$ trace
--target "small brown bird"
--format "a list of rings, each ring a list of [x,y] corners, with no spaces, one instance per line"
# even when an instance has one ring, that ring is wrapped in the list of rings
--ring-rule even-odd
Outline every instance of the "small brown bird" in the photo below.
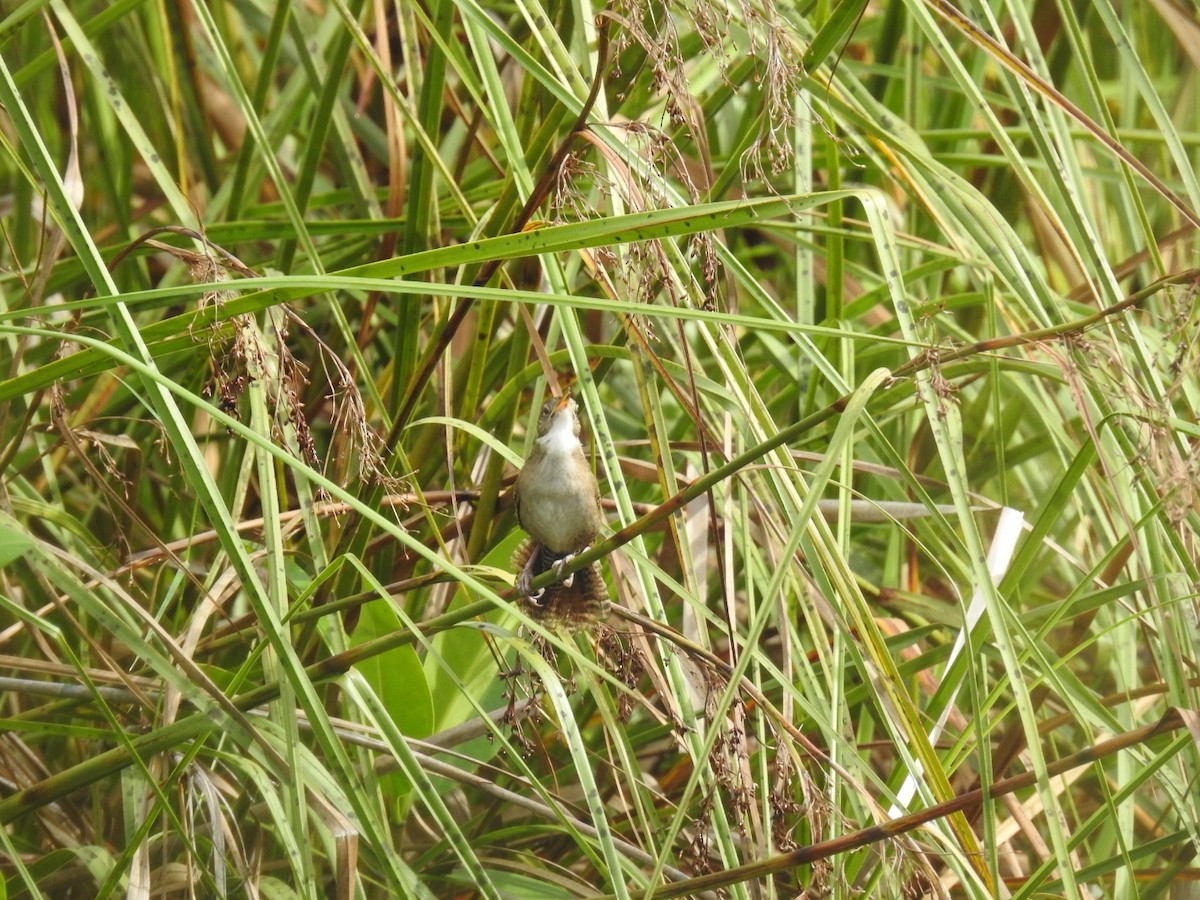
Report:
[[[515,553],[514,562],[522,568],[517,582],[518,594],[536,609],[550,612],[554,618],[572,620],[598,618],[608,603],[607,593],[597,565],[590,566],[548,589],[548,595],[531,596],[531,581],[550,569],[557,573],[578,553],[583,551],[598,534],[605,520],[600,501],[599,486],[583,450],[577,403],[568,395],[545,402],[538,421],[538,436],[514,487],[517,519],[531,539]]]

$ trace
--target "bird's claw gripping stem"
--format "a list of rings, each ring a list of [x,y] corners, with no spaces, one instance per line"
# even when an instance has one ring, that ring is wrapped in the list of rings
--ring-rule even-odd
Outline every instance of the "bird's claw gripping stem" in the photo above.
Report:
[[[570,588],[574,585],[575,572],[570,573],[565,579],[562,576],[562,569],[572,561],[577,554],[575,553],[570,553],[565,556],[557,560],[552,564],[551,568],[557,579],[561,580],[564,587]]]

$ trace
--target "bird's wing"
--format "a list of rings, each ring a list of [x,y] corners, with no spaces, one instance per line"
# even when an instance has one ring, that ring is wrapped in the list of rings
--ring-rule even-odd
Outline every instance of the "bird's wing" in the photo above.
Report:
[[[521,501],[520,480],[519,476],[517,480],[514,484],[513,493],[514,511],[519,525],[526,531],[521,515]]]

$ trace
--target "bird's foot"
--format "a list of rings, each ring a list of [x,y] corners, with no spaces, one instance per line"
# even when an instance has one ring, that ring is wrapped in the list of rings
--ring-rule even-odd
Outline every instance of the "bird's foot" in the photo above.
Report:
[[[551,569],[557,577],[566,588],[570,588],[574,585],[575,573],[571,573],[564,578],[562,576],[562,569],[574,559],[577,553],[570,553],[558,559],[552,564]]]
[[[517,578],[516,588],[519,595],[535,606],[541,605],[538,601],[545,593],[544,588],[534,592],[532,588],[532,583],[537,565],[541,555],[541,548],[539,544],[533,550]]]

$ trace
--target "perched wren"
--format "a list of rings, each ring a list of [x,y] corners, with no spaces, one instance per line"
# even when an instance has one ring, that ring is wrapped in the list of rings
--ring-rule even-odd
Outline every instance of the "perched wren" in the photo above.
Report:
[[[608,597],[598,565],[588,567],[547,589],[546,593],[531,597],[531,580],[546,571],[561,572],[562,567],[592,542],[605,522],[598,484],[585,455],[580,438],[581,426],[576,402],[568,395],[550,399],[543,405],[538,424],[538,435],[515,484],[516,515],[521,526],[530,536],[530,541],[518,549],[513,561],[522,568],[517,583],[518,593],[534,608],[559,619],[571,621],[594,620],[606,612]]]

